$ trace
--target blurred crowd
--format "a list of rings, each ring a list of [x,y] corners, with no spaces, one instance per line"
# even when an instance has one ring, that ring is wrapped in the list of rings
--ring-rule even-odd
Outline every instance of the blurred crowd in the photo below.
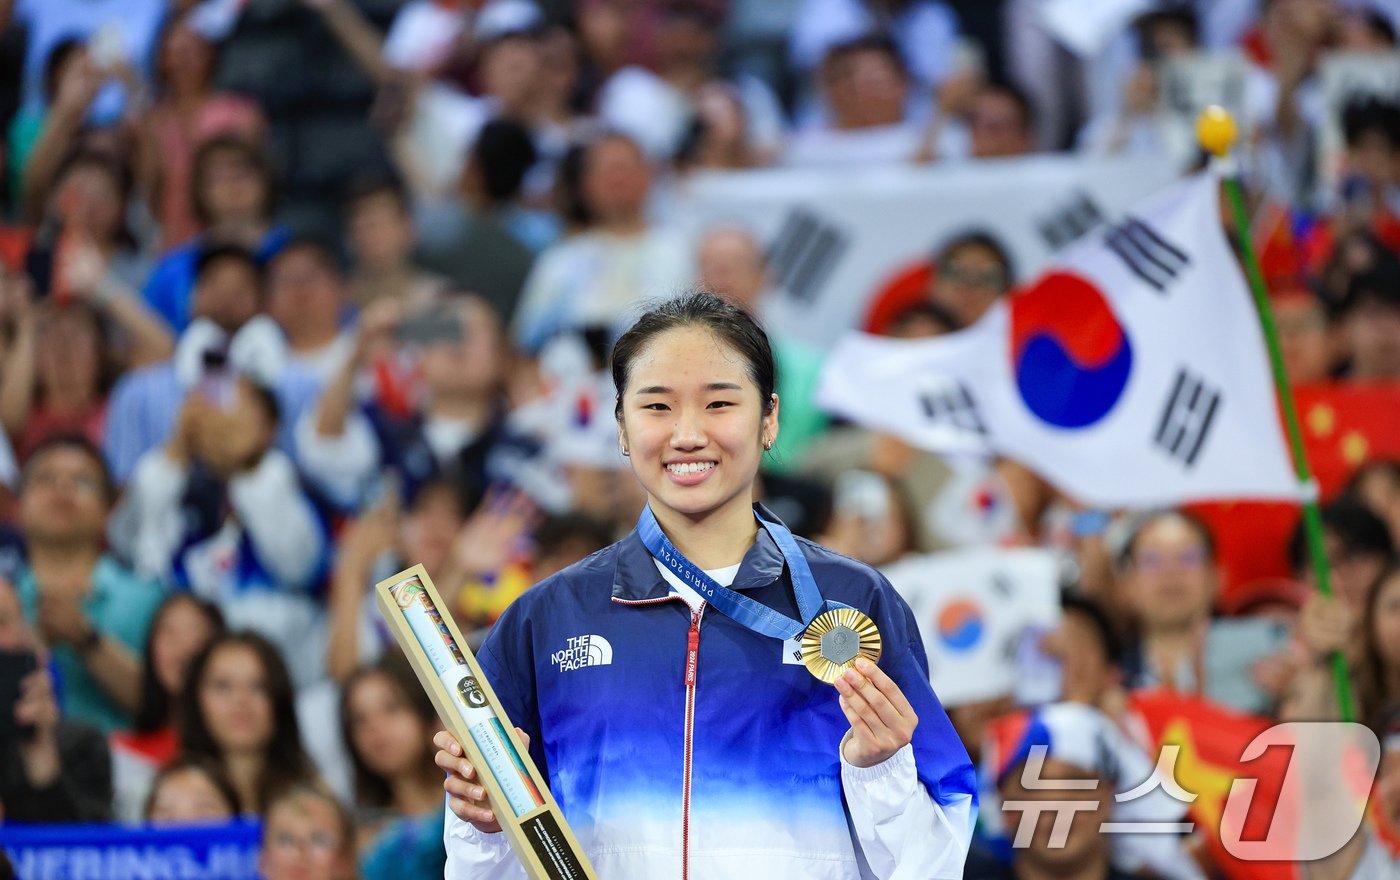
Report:
[[[1243,60],[1244,171],[1251,219],[1294,385],[1384,388],[1400,379],[1400,96],[1351,102],[1329,119],[1320,70],[1335,53],[1395,53],[1400,4],[1375,0],[1225,0],[1139,4],[1091,55],[1070,51],[1026,0],[0,0],[0,263],[0,818],[16,822],[264,820],[264,874],[378,878],[441,876],[443,795],[430,744],[437,717],[373,608],[372,583],[422,562],[474,644],[520,591],[629,532],[644,500],[618,451],[605,366],[609,345],[640,303],[700,284],[762,313],[775,291],[765,242],[739,222],[686,235],[678,206],[696,177],[758,168],[955,165],[1037,154],[1154,156],[1190,169],[1161,124],[1164,66],[1194,53],[1235,51]],[[1270,564],[1283,576],[1230,583],[1217,548],[1238,542],[1231,517],[1084,508],[1014,461],[948,461],[886,434],[829,420],[812,401],[823,353],[775,329],[783,430],[763,474],[763,499],[799,533],[878,567],[914,554],[973,546],[1050,548],[1064,559],[1064,616],[1039,647],[1061,670],[1055,702],[1080,704],[1124,728],[1130,691],[1160,684],[1245,712],[1286,720],[1336,718],[1331,657],[1344,656],[1362,719],[1380,735],[1400,726],[1400,461],[1364,454],[1322,513],[1334,596],[1318,594],[1301,535]],[[969,228],[930,253],[927,285],[881,320],[882,333],[924,339],[966,328],[1025,278],[995,234]],[[1035,844],[981,877],[1077,876],[1112,844],[1098,833],[1072,835],[1066,851]],[[1350,853],[1400,842],[1400,762],[1387,755],[1369,828]],[[974,758],[995,718],[1019,707],[1013,693],[948,709]],[[1343,132],[1336,175],[1319,171],[1320,133],[1331,123]],[[1001,766],[991,782],[1011,797],[1017,774]],[[1110,766],[1076,768],[1107,781]]]

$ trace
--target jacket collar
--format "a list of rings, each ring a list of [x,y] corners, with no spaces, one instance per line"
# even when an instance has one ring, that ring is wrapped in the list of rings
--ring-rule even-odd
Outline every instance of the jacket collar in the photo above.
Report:
[[[673,593],[635,529],[619,543],[611,597],[619,602],[642,602],[664,600]],[[760,526],[755,542],[745,555],[731,588],[739,590],[747,590],[770,585],[780,578],[785,568],[785,561],[779,548],[765,529]],[[770,520],[777,519],[771,512],[759,505],[754,505]]]

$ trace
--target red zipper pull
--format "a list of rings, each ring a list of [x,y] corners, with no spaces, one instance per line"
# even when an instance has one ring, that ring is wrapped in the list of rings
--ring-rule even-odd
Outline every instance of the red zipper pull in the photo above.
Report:
[[[698,611],[693,611],[688,638],[688,651],[685,678],[685,682],[688,687],[695,685],[698,660],[699,630],[700,615]]]

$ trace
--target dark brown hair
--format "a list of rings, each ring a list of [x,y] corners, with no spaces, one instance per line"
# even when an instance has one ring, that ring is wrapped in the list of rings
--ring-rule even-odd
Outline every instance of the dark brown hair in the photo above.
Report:
[[[391,807],[393,797],[390,781],[372,770],[357,750],[352,735],[350,700],[356,687],[370,679],[381,678],[397,691],[409,708],[430,731],[437,725],[437,714],[425,689],[421,687],[406,659],[400,654],[390,653],[374,663],[362,666],[354,672],[344,684],[341,693],[340,718],[341,735],[349,753],[353,769],[355,798],[358,805],[364,807]],[[429,739],[425,739],[422,744],[425,773],[438,774],[432,761],[432,752]]]
[[[708,291],[695,290],[664,302],[647,311],[626,331],[613,348],[610,360],[611,373],[616,390],[615,417],[622,421],[623,397],[634,360],[655,337],[674,329],[685,327],[701,327],[714,333],[744,360],[750,377],[758,387],[763,413],[767,416],[773,409],[772,397],[777,381],[777,370],[770,342],[766,333],[750,313],[728,300]]]
[[[1400,694],[1387,693],[1387,676],[1384,662],[1379,651],[1379,642],[1375,630],[1379,600],[1387,584],[1400,576],[1400,562],[1391,562],[1367,590],[1360,626],[1360,652],[1353,671],[1361,720],[1382,736],[1388,709],[1394,711],[1396,699]]]
[[[180,592],[169,595],[157,609],[151,620],[144,647],[142,668],[140,701],[133,726],[136,731],[146,733],[158,731],[172,722],[174,709],[181,695],[168,693],[156,677],[152,658],[155,635],[161,621],[168,612],[178,604],[189,603],[201,613],[210,625],[215,639],[225,631],[225,623],[222,613],[216,605],[189,592]]]
[[[236,816],[239,812],[239,799],[235,789],[220,764],[205,756],[186,754],[178,757],[161,768],[154,778],[144,805],[142,814],[145,821],[150,821],[158,792],[169,778],[179,773],[193,771],[203,774],[213,786],[224,801],[231,815]]]
[[[294,702],[294,692],[286,665],[277,649],[265,638],[252,631],[224,633],[210,642],[193,662],[184,686],[180,724],[181,742],[185,754],[205,756],[222,764],[224,755],[202,713],[200,694],[211,658],[219,651],[231,647],[243,647],[253,651],[262,666],[265,690],[272,709],[273,729],[271,737],[263,751],[264,764],[255,804],[240,804],[245,812],[261,812],[280,785],[317,778],[314,765],[302,746]]]
[[[233,135],[219,135],[211,138],[200,145],[194,156],[190,191],[194,215],[201,227],[209,227],[214,221],[212,210],[205,200],[209,167],[215,158],[221,155],[233,154],[235,158],[249,166],[259,176],[263,192],[262,216],[264,220],[271,219],[275,192],[275,176],[269,160],[261,148],[242,137]]]

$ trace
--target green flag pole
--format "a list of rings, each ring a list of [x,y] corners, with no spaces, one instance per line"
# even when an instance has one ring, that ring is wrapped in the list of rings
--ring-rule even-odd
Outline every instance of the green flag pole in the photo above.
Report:
[[[1283,414],[1296,474],[1301,485],[1310,488],[1313,484],[1295,405],[1285,369],[1273,314],[1263,277],[1250,235],[1248,219],[1238,178],[1233,169],[1227,168],[1222,176],[1226,193],[1234,219],[1242,259],[1266,341],[1274,383]],[[1318,590],[1325,596],[1333,596],[1320,511],[1315,491],[1308,491],[1303,503],[1303,521],[1307,547]],[[1229,114],[1220,107],[1213,106],[1203,111],[1197,121],[1197,139],[1223,166],[1236,137],[1236,126]],[[1341,652],[1334,652],[1330,659],[1341,719],[1348,722],[1355,720],[1355,709],[1346,662]]]

